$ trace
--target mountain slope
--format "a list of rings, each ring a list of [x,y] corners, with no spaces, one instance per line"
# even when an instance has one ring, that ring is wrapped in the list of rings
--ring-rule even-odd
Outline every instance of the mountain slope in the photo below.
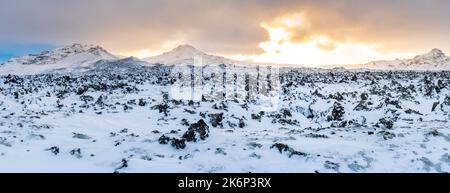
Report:
[[[400,70],[450,70],[450,57],[446,56],[441,50],[437,49],[432,49],[431,51],[425,54],[417,56],[411,59],[407,59],[401,60],[400,59],[394,60],[376,61],[365,64],[361,67],[372,69],[377,69]]]
[[[138,59],[134,57],[130,57],[121,59],[113,60],[100,60],[96,62],[88,69],[87,68],[87,72],[101,73],[102,72],[130,72],[130,73],[143,71],[142,70],[143,68],[148,67],[155,66],[143,61]]]
[[[75,72],[89,70],[94,70],[98,67],[101,71],[106,69],[111,70],[116,69],[122,71],[126,68],[135,69],[144,66],[153,66],[150,64],[181,65],[191,65],[195,62],[201,62],[202,65],[209,65],[213,66],[222,64],[231,65],[241,65],[248,66],[248,64],[263,65],[261,64],[237,61],[220,56],[210,55],[197,49],[190,45],[181,45],[168,52],[164,53],[160,55],[139,60],[135,58],[120,58],[110,53],[101,47],[92,45],[73,44],[68,46],[48,51],[41,52],[40,54],[32,54],[25,56],[13,58],[6,62],[0,65],[0,75],[14,74],[19,75],[25,75],[54,72]],[[450,58],[438,49],[434,49],[425,54],[416,56],[413,59],[376,61],[365,64],[357,65],[330,65],[320,66],[320,68],[329,68],[340,67],[348,69],[363,69],[386,70],[450,70]],[[300,67],[302,66],[290,65],[286,67]]]
[[[143,59],[146,61],[153,64],[157,63],[169,65],[179,65],[194,64],[194,60],[202,61],[202,65],[209,65],[232,64],[236,64],[241,62],[229,59],[219,56],[209,55],[201,51],[190,45],[180,45],[172,50],[164,53],[160,55],[147,58]]]
[[[0,66],[0,74],[20,74],[24,75],[29,74],[34,74],[48,72],[54,70],[84,68],[88,67],[100,60],[114,60],[118,58],[99,46],[91,45],[74,44],[48,51],[41,52],[40,54],[32,54],[25,56],[13,58]]]

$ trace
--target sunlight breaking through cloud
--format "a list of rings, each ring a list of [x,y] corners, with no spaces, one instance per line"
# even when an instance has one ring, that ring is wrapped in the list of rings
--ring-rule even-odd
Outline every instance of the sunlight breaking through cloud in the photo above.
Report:
[[[360,64],[379,59],[390,59],[411,57],[414,54],[408,53],[390,53],[388,54],[377,51],[382,45],[381,43],[373,44],[362,42],[356,42],[335,40],[323,34],[314,33],[314,25],[310,23],[302,13],[296,13],[276,18],[269,22],[262,22],[261,27],[265,29],[269,35],[270,39],[258,45],[265,53],[254,55],[237,55],[233,56],[234,59],[252,61],[262,63],[271,63],[298,64],[312,66],[327,64]]]

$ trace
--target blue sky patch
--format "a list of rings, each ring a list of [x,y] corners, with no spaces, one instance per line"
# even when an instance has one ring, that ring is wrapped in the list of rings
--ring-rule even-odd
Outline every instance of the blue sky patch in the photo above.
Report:
[[[37,54],[43,51],[55,48],[56,47],[55,45],[45,44],[8,44],[0,43],[0,63],[4,62],[8,60],[13,57],[26,55],[31,54]]]

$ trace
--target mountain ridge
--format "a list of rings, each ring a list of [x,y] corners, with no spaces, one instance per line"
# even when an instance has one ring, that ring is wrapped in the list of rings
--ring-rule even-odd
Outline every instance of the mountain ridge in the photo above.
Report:
[[[223,64],[232,65],[246,65],[250,64],[259,65],[263,64],[238,61],[219,56],[208,54],[188,44],[183,44],[178,46],[171,50],[156,56],[140,59],[134,57],[122,58],[112,54],[100,46],[75,43],[70,45],[36,54],[30,54],[25,56],[15,57],[0,65],[0,74],[14,74],[23,75],[45,73],[55,71],[67,71],[79,69],[94,68],[100,65],[105,69],[105,65],[117,65],[123,68],[127,65],[135,64],[142,66],[150,66],[154,64],[175,65],[191,65],[199,61],[203,65],[219,65]],[[383,60],[370,62],[365,64],[353,65],[326,65],[318,66],[318,68],[333,68],[356,69],[389,70],[450,70],[450,58],[440,49],[435,48],[430,51],[422,55],[418,55],[410,59]],[[298,68],[302,68],[303,66],[290,65],[287,67]],[[270,64],[277,65],[283,66],[282,64]]]
[[[92,45],[75,43],[70,45],[42,52],[38,54],[32,54],[12,58],[4,63],[0,65],[0,74],[19,74],[23,75],[43,73],[59,69],[72,69],[88,67],[100,60],[115,60],[119,58],[117,57],[98,45]]]
[[[3,64],[12,63],[20,63],[24,65],[36,64],[39,65],[49,64],[53,64],[68,57],[78,54],[85,53],[89,53],[93,55],[100,56],[104,56],[112,58],[116,58],[115,56],[103,48],[97,45],[92,45],[85,44],[73,43],[73,44],[66,46],[58,48],[52,50],[44,51],[38,54],[31,54],[23,56],[14,57],[3,63]]]
[[[195,64],[193,63],[201,61],[203,65],[209,65],[232,64],[237,64],[242,62],[226,58],[221,56],[211,55],[204,52],[198,49],[191,45],[187,44],[182,44],[169,51],[156,56],[145,58],[142,60],[152,63],[159,63],[169,65],[174,65]],[[198,58],[199,60],[195,59]]]
[[[383,60],[370,62],[362,65],[361,67],[364,67],[372,69],[403,70],[450,70],[450,59],[441,49],[433,48],[432,50],[426,53],[421,55],[417,55],[413,58],[409,59]]]

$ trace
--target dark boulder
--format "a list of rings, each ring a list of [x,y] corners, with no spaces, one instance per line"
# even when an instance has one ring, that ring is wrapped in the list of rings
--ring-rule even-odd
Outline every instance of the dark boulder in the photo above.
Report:
[[[186,139],[187,142],[193,141],[195,142],[199,140],[205,140],[209,135],[209,126],[205,123],[206,122],[202,119],[195,123],[191,124],[187,131],[183,134],[182,138]]]

